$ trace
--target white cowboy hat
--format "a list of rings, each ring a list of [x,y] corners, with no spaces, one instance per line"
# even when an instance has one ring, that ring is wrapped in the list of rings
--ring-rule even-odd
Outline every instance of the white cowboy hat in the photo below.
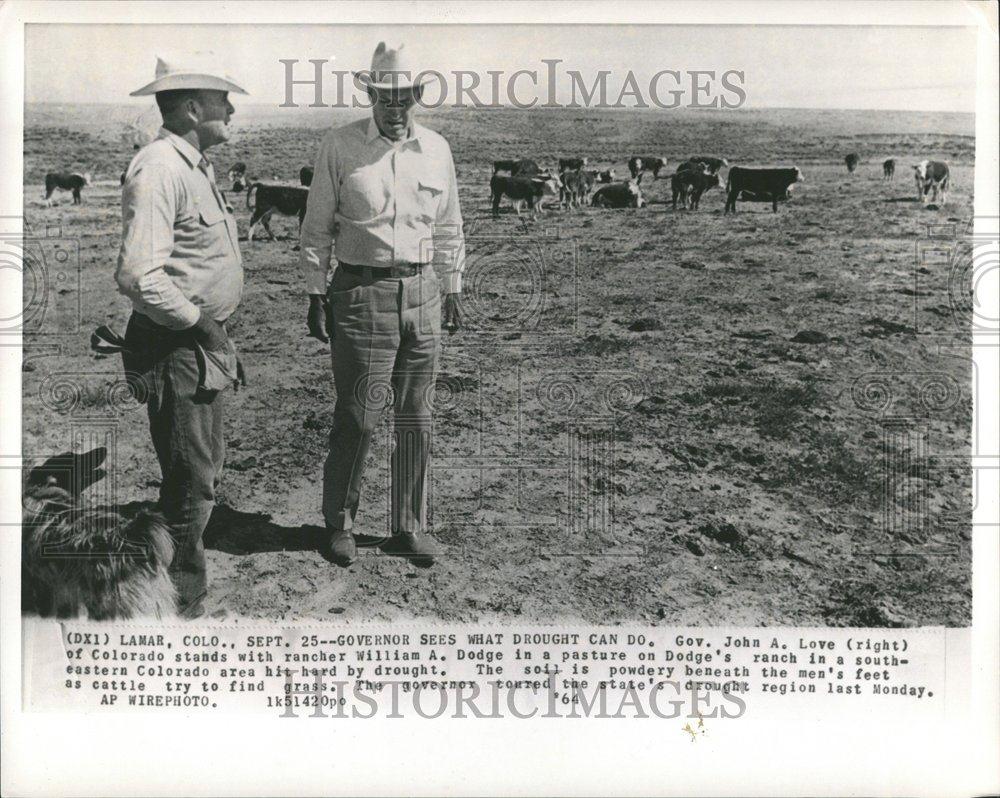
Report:
[[[190,53],[174,57],[157,56],[154,81],[130,93],[130,96],[140,96],[151,95],[161,91],[181,89],[206,89],[248,94],[245,90],[233,81],[213,53]]]
[[[405,45],[400,45],[395,49],[389,49],[383,40],[377,46],[373,54],[371,70],[354,73],[363,86],[379,89],[398,89],[422,85],[433,79],[434,74],[417,74],[421,71],[414,69],[403,52]],[[415,81],[419,76],[419,82]]]

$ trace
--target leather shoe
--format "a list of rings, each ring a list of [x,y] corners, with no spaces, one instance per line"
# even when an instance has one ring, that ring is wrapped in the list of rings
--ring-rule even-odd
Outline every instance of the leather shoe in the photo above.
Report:
[[[355,540],[353,534],[348,530],[332,530],[330,545],[331,560],[337,565],[343,567],[347,567],[355,562],[357,555],[357,550]]]
[[[439,553],[439,548],[429,537],[412,533],[403,533],[392,536],[381,546],[381,550],[388,555],[405,557],[410,560],[413,565],[420,567],[430,567]]]

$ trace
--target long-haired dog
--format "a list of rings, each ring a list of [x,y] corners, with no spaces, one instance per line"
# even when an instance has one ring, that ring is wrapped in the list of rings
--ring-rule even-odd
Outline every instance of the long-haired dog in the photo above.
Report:
[[[29,471],[23,490],[22,576],[22,610],[34,609],[40,614],[68,618],[84,615],[95,620],[171,616],[176,614],[177,594],[168,572],[175,548],[169,529],[161,516],[145,512],[129,522],[111,509],[86,507],[80,494],[105,475],[100,467],[107,453],[103,447],[78,455],[67,453],[53,457]]]

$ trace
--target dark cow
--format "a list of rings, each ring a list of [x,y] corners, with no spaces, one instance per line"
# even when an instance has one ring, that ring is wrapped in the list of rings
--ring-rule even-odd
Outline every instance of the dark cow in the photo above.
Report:
[[[577,171],[582,169],[588,164],[588,160],[585,156],[584,158],[560,158],[558,161],[558,169],[560,173],[567,171]]]
[[[613,182],[615,178],[615,173],[614,169],[598,171],[595,174],[597,183],[604,184]]]
[[[301,186],[310,187],[314,174],[314,169],[310,166],[303,166],[300,170],[299,176]]]
[[[851,153],[845,157],[845,163],[850,174],[854,172],[860,161],[859,157],[856,153]]]
[[[248,242],[252,242],[256,225],[262,223],[271,240],[276,239],[269,226],[270,217],[275,211],[285,216],[298,216],[300,230],[306,211],[309,189],[304,187],[277,185],[256,182],[251,185],[247,192],[247,208],[253,208],[248,235]]]
[[[639,185],[642,176],[640,178],[625,182],[621,182],[605,185],[596,191],[592,199],[591,204],[596,207],[613,208],[622,208],[629,207],[640,208],[646,204]]]
[[[933,160],[925,160],[913,166],[918,193],[918,197],[922,203],[926,203],[928,193],[932,191],[931,203],[937,205],[939,190],[941,194],[941,205],[945,204],[947,200],[947,195],[950,172],[947,163]]]
[[[628,162],[628,168],[633,179],[637,178],[639,174],[650,169],[653,173],[654,178],[657,178],[659,171],[666,168],[666,159],[661,157],[651,156],[632,156]]]
[[[895,164],[895,159],[890,158],[883,161],[883,180],[894,180]]]
[[[717,174],[689,170],[687,171],[679,171],[672,176],[671,181],[673,210],[676,210],[678,197],[682,199],[682,207],[689,207],[693,210],[698,209],[701,196],[706,190],[719,185],[719,178]]]
[[[493,171],[495,175],[498,172],[507,172],[508,174],[512,174],[517,165],[519,159],[510,159],[506,160],[498,160],[494,161],[494,166]]]
[[[688,172],[702,174],[708,174],[708,168],[702,162],[691,159],[680,164],[675,171],[675,174],[679,174]]]
[[[592,185],[584,172],[580,169],[563,171],[560,176],[562,185],[560,192],[560,204],[569,208],[578,207],[585,201],[585,197],[589,193],[588,188]]]
[[[727,198],[724,212],[736,212],[736,198],[746,201],[771,202],[773,212],[777,212],[777,201],[787,198],[789,192],[794,184],[805,180],[799,168],[750,168],[734,166],[729,170],[727,184]]]
[[[44,199],[47,205],[51,205],[51,197],[56,189],[72,191],[73,204],[81,204],[81,189],[90,184],[90,173],[59,173],[47,173],[45,179],[45,194]]]
[[[505,195],[512,200],[516,212],[519,216],[525,203],[530,210],[536,213],[540,210],[546,193],[558,195],[560,184],[557,180],[550,178],[546,180],[493,174],[490,185],[491,192],[492,212],[494,217],[499,216],[499,207],[502,199]]]
[[[722,167],[729,167],[728,159],[711,156],[695,156],[689,159],[689,162],[701,163],[709,174],[717,175]]]

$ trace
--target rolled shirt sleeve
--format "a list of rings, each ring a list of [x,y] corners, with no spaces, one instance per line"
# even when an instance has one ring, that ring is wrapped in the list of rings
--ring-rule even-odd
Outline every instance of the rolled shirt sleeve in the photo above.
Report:
[[[446,265],[447,293],[460,293],[462,286],[462,276],[465,266],[465,245],[462,220],[459,202],[457,179],[454,161],[449,148],[447,152],[447,183],[446,196],[440,206],[433,234],[435,257]]]
[[[178,204],[177,191],[170,169],[151,163],[132,174],[126,183],[122,196],[123,236],[115,278],[121,292],[154,321],[172,329],[187,329],[200,319],[200,309],[185,296],[163,268],[174,248],[174,225]]]
[[[314,176],[309,191],[306,214],[302,226],[300,241],[300,263],[308,294],[325,294],[336,228],[336,214],[339,200],[338,195],[339,185],[335,142],[328,136],[320,145],[314,166]]]

